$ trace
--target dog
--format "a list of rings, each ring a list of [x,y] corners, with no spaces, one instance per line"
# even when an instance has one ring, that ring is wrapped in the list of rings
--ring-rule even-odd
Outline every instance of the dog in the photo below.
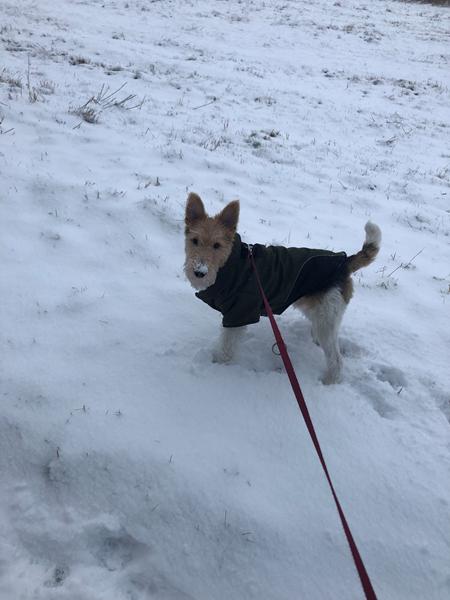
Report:
[[[200,197],[194,193],[190,193],[187,199],[185,215],[185,273],[189,282],[196,291],[196,296],[223,315],[221,337],[213,352],[213,362],[227,363],[232,359],[237,344],[247,325],[258,322],[261,315],[266,316],[263,303],[249,257],[250,248],[264,289],[274,314],[281,314],[289,305],[299,309],[310,321],[313,341],[322,348],[326,359],[326,369],[322,379],[324,384],[340,383],[342,376],[342,360],[338,340],[338,332],[345,310],[353,295],[352,273],[371,264],[379,252],[381,237],[380,227],[369,221],[365,226],[366,237],[361,250],[348,257],[345,252],[334,253],[330,251],[305,248],[289,248],[256,244],[250,247],[241,240],[237,230],[239,215],[239,200],[232,201],[217,215],[209,216]]]

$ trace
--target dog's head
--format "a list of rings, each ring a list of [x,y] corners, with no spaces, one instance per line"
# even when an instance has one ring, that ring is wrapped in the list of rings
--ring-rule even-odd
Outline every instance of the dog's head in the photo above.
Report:
[[[239,201],[231,201],[220,213],[212,217],[207,215],[201,198],[196,193],[190,193],[187,200],[185,218],[185,248],[186,252],[185,271],[188,280],[195,289],[202,290],[214,284],[218,271],[226,262],[231,253],[239,216]]]

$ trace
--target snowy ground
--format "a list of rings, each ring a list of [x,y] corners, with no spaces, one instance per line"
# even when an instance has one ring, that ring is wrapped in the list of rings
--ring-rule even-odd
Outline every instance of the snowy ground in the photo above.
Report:
[[[450,260],[449,9],[396,2],[265,1],[0,1],[1,347],[0,486],[0,600],[251,600],[357,600],[362,594],[333,502],[278,357],[271,353],[272,338],[267,320],[251,329],[232,366],[211,364],[211,347],[217,335],[221,317],[195,298],[183,274],[183,210],[187,191],[198,191],[212,212],[237,196],[241,201],[241,233],[245,240],[356,251],[362,246],[364,224],[369,217],[383,228],[383,248],[376,263],[356,276],[356,292],[341,330],[346,373],[342,385],[325,387],[319,381],[324,362],[301,315],[290,309],[280,319],[339,495],[380,600],[442,600],[450,598],[450,319]]]

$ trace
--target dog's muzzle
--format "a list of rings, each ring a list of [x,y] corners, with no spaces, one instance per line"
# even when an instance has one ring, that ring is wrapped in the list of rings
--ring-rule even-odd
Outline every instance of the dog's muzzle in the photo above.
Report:
[[[199,278],[203,278],[208,272],[208,266],[202,263],[197,263],[194,267],[193,271],[195,276]]]

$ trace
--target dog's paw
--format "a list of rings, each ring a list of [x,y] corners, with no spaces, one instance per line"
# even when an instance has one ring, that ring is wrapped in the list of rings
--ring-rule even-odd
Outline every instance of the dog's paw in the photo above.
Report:
[[[338,384],[342,382],[342,376],[341,372],[332,371],[328,371],[322,376],[321,380],[324,385],[329,385]]]
[[[221,364],[225,364],[229,363],[232,359],[232,354],[228,352],[221,348],[217,348],[212,351],[212,362],[215,363]]]

